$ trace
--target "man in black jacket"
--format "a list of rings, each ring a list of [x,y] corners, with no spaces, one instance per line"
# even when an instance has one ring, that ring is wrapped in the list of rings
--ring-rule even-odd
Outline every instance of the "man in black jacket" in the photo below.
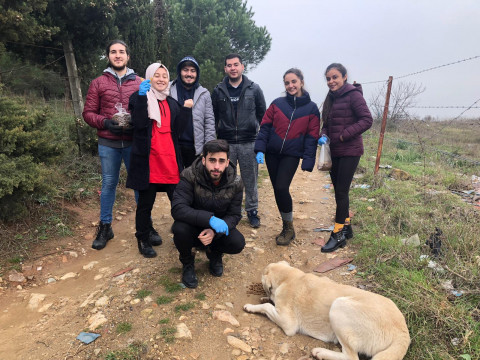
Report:
[[[250,225],[255,228],[260,227],[260,220],[257,213],[258,205],[258,191],[257,187],[258,167],[255,157],[254,146],[259,127],[266,109],[264,96],[260,86],[243,75],[244,67],[240,54],[230,54],[226,56],[224,69],[227,76],[217,85],[212,94],[212,102],[215,119],[217,138],[226,140],[230,146],[230,161],[236,166],[238,161],[242,179],[245,185],[245,207]]]
[[[245,245],[244,236],[235,228],[241,218],[241,209],[243,194],[243,181],[236,173],[236,168],[229,161],[229,144],[224,140],[211,140],[204,145],[202,158],[197,158],[192,165],[182,172],[180,181],[176,188],[173,196],[171,214],[175,221],[172,228],[174,236],[174,242],[180,254],[179,258],[183,265],[182,278],[184,285],[190,288],[196,288],[198,284],[194,266],[195,255],[191,252],[193,247],[205,248],[206,254],[210,261],[209,268],[211,274],[218,277],[223,275],[223,266],[222,257],[224,253],[233,254],[241,253]]]

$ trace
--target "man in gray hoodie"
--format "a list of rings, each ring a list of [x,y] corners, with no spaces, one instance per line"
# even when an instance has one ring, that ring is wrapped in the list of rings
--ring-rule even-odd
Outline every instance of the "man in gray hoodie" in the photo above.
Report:
[[[210,94],[208,90],[199,84],[200,70],[198,63],[192,56],[186,56],[177,64],[177,79],[172,82],[171,86],[170,95],[183,105],[186,99],[193,99],[194,105],[192,111],[192,117],[190,117],[184,131],[181,135],[179,141],[183,163],[185,168],[189,167],[193,162],[201,153],[205,143],[216,138],[215,133],[215,122]]]

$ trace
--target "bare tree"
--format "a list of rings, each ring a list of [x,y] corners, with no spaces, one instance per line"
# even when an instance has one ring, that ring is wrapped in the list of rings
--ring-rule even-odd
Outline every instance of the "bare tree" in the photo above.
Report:
[[[408,119],[411,117],[408,111],[408,109],[416,105],[416,100],[417,96],[424,92],[426,89],[423,85],[411,82],[402,82],[402,81],[395,83],[395,79],[391,92],[388,116],[390,124],[394,125],[400,121]],[[380,120],[382,119],[385,102],[385,86],[377,90],[372,96],[370,102],[370,107],[374,120]]]

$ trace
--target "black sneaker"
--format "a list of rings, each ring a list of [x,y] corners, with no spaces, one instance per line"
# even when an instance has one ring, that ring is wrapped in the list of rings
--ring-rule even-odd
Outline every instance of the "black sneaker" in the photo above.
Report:
[[[98,250],[100,250],[104,248],[109,240],[113,238],[114,236],[113,230],[110,223],[106,223],[100,222],[97,229],[96,237],[92,244],[92,248]]]
[[[256,210],[249,210],[251,211],[247,211],[247,215],[249,223],[252,228],[258,228],[260,225],[260,219],[258,216],[258,211]]]
[[[151,245],[154,246],[158,246],[162,244],[162,239],[156,230],[152,227],[149,233],[149,240]]]

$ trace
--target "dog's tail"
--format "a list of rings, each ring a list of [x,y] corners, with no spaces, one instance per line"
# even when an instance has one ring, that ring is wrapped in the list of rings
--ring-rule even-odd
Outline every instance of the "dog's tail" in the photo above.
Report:
[[[374,355],[370,360],[402,360],[406,354],[410,343],[410,337],[407,330],[407,332],[397,336],[390,346],[386,349]]]

